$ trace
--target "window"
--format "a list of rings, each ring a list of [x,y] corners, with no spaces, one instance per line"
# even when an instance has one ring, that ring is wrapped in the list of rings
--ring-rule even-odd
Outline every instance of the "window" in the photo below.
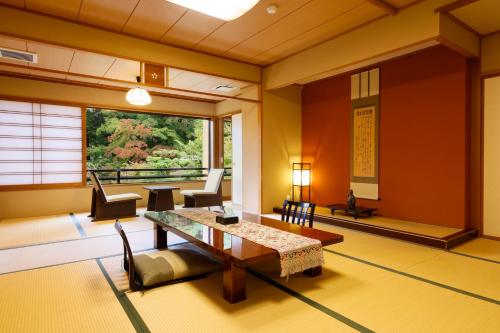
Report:
[[[76,107],[0,100],[0,186],[17,185],[28,185],[78,183],[82,183],[82,128],[81,107]]]
[[[86,116],[87,126],[87,169],[96,171],[103,182],[120,183],[135,182],[195,179],[201,178],[210,166],[210,123],[208,119],[204,119],[137,112],[130,112],[93,108],[88,108]]]

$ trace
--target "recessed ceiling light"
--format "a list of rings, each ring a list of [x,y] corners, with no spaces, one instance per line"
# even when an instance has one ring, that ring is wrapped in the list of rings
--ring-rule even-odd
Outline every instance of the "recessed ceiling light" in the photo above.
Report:
[[[271,5],[266,8],[267,13],[271,15],[272,15],[276,14],[278,10],[278,6],[274,4]]]
[[[255,6],[260,0],[166,0],[168,1],[193,10],[227,21],[233,20],[239,17]]]
[[[214,87],[213,90],[221,92],[230,92],[236,90],[234,89],[238,89],[236,87],[228,85],[221,85]]]

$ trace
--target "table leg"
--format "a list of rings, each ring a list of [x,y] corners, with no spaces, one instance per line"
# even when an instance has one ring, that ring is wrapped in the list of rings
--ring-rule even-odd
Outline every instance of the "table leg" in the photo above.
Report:
[[[163,190],[157,192],[156,204],[154,210],[157,211],[161,211],[172,210],[176,207],[174,207],[173,194],[171,190]]]
[[[305,274],[311,277],[315,277],[321,275],[322,273],[322,266],[318,266],[311,268],[304,271],[304,275]]]
[[[152,191],[149,191],[148,199],[147,210],[148,211],[154,211],[157,199],[156,193]]]
[[[244,267],[240,267],[229,261],[225,261],[224,265],[223,280],[223,296],[225,300],[232,304],[242,301],[246,299],[246,270]]]
[[[154,228],[154,246],[156,249],[160,249],[168,247],[167,242],[167,231],[164,230],[159,224],[155,223]]]

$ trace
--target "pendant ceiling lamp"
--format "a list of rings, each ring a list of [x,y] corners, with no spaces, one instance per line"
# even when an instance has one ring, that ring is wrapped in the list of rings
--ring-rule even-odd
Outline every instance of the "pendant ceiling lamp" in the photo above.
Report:
[[[166,0],[168,1],[193,10],[227,21],[233,20],[243,15],[257,4],[261,0]]]
[[[136,87],[129,90],[126,95],[126,100],[129,104],[141,106],[149,105],[152,101],[148,91],[140,87]],[[137,82],[139,83],[140,81],[140,77],[137,77]]]

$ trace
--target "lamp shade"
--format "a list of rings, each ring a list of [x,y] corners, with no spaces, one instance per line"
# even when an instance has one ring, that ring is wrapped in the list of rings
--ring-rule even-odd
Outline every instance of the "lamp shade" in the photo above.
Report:
[[[145,89],[138,87],[129,90],[126,95],[126,99],[129,104],[137,105],[141,106],[148,105],[151,103],[151,98],[149,94]]]
[[[302,186],[306,186],[310,185],[310,170],[293,170],[293,185]]]
[[[261,0],[166,0],[168,1],[187,8],[227,21],[233,20],[244,14],[256,5]]]

